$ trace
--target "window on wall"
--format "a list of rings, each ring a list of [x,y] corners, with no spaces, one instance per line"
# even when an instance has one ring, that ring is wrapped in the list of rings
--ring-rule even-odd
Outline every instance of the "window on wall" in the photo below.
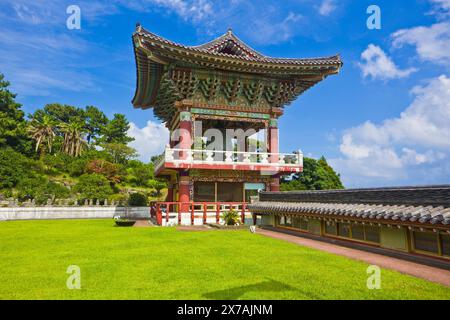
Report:
[[[441,234],[441,238],[442,254],[450,257],[450,234]]]
[[[413,234],[414,248],[417,250],[433,253],[438,254],[439,252],[438,238],[438,234],[430,232],[424,232],[414,231]]]
[[[348,223],[337,223],[337,225],[338,235],[344,237],[350,237],[350,224]]]
[[[376,226],[365,225],[353,223],[337,223],[334,227],[331,223],[330,225],[325,224],[325,233],[331,235],[337,235],[341,237],[351,238],[351,239],[363,241],[376,243],[380,243],[380,227]]]
[[[277,216],[277,221],[279,226],[291,226],[292,224],[292,218],[289,216]]]
[[[364,227],[365,235],[365,240],[369,242],[379,243],[380,241],[380,227],[376,226],[365,225]]]
[[[333,235],[337,235],[337,228],[336,223],[332,222],[326,222],[325,225],[325,233],[328,234]]]
[[[301,219],[300,217],[294,217],[292,222],[292,226],[295,228],[296,228],[300,229],[300,225]]]
[[[218,182],[217,185],[217,201],[222,202],[241,202],[244,200],[243,197],[243,183],[220,182]]]
[[[304,218],[302,218],[300,222],[300,229],[304,230],[308,230],[308,220]]]
[[[215,200],[215,183],[213,182],[194,182],[194,201],[197,202],[214,202]]]
[[[359,224],[352,224],[351,227],[352,234],[352,238],[359,240],[365,240],[364,230],[364,226]]]
[[[301,217],[293,217],[292,222],[292,227],[303,230],[307,230],[308,228],[308,222],[305,218]]]
[[[286,216],[285,219],[286,222],[285,223],[286,226],[292,226],[292,217],[290,216]]]

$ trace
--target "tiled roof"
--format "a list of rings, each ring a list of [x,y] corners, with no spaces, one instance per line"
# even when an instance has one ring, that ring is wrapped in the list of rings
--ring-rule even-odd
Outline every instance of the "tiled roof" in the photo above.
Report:
[[[342,203],[292,202],[273,202],[263,201],[247,205],[252,212],[264,214],[282,213],[295,214],[306,214],[331,215],[343,217],[349,217],[374,220],[390,220],[398,222],[413,222],[437,224],[450,225],[450,208],[441,206],[436,207],[428,206],[383,205],[356,204]]]
[[[196,46],[187,46],[169,40],[155,34],[145,29],[138,25],[135,34],[144,39],[152,41],[154,45],[162,45],[185,50],[193,52],[202,53],[217,57],[232,58],[252,62],[288,65],[304,65],[308,66],[321,65],[334,65],[338,67],[342,66],[342,62],[339,55],[329,56],[331,57],[309,58],[278,58],[268,57],[256,51],[235,36],[230,30],[225,34],[212,41],[202,45]],[[229,51],[222,51],[226,47],[234,50],[232,55]]]
[[[248,205],[249,209],[253,212],[263,214],[285,213],[290,214],[310,214],[362,219],[367,220],[386,220],[396,222],[429,224],[450,226],[450,185],[442,186],[408,187],[336,190],[317,191],[273,192],[264,192],[260,193],[259,201]]]

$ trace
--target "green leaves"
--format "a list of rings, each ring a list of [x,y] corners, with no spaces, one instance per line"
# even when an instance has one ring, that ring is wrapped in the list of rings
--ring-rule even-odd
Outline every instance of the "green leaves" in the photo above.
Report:
[[[114,193],[108,180],[102,175],[94,173],[95,174],[84,174],[79,178],[79,182],[73,188],[75,192],[79,193],[80,199],[95,199],[102,200],[107,198]]]
[[[323,156],[318,160],[305,157],[304,160],[304,167],[302,173],[293,175],[291,180],[284,176],[280,187],[282,191],[303,190],[316,190],[339,189],[343,189],[344,187],[341,182],[340,177],[327,162]]]
[[[124,114],[114,114],[114,118],[105,125],[101,131],[102,137],[100,138],[100,142],[105,143],[112,143],[123,144],[125,145],[134,140],[134,138],[128,136],[127,133],[130,127],[129,123]]]
[[[10,83],[4,80],[4,76],[0,72],[0,147],[10,146],[16,150],[25,150],[27,141],[26,130],[26,122],[24,118],[24,113],[21,109],[22,105],[15,101],[16,94],[11,93],[8,89]]]
[[[239,213],[236,211],[232,209],[228,211],[222,213],[221,217],[224,221],[226,225],[235,225],[239,224],[240,218]]]

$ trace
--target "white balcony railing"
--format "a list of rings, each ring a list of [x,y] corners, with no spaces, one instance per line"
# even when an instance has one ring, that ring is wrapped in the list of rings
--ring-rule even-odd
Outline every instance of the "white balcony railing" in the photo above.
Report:
[[[288,154],[284,153],[249,152],[235,151],[211,150],[181,149],[166,147],[163,155],[156,165],[154,170],[158,170],[165,162],[172,163],[203,164],[216,164],[224,165],[229,164],[233,165],[237,164],[242,165],[260,165],[278,167],[303,167],[303,156],[301,152]]]

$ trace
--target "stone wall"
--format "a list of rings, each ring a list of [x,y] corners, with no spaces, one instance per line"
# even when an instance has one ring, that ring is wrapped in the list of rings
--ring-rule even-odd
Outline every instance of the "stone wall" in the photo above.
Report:
[[[125,218],[126,216],[145,219],[150,217],[150,207],[130,207],[108,206],[63,206],[59,207],[53,206],[45,206],[43,207],[6,207],[0,208],[0,221],[9,220],[28,220],[51,219],[87,219],[112,218],[118,215]]]

